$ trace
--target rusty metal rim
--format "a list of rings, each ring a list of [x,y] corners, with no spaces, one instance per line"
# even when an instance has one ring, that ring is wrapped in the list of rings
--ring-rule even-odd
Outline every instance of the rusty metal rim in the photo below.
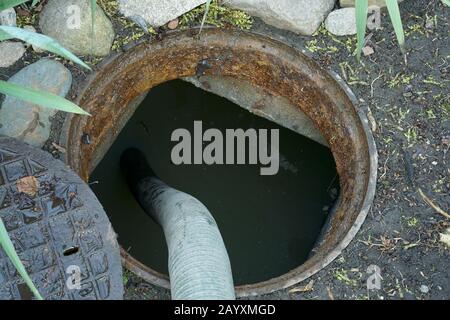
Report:
[[[170,33],[166,39],[161,42],[139,43],[123,53],[113,56],[100,66],[100,70],[88,79],[85,86],[78,96],[77,102],[93,114],[93,118],[87,119],[72,115],[66,119],[61,139],[68,151],[66,160],[85,180],[106,150],[105,144],[112,143],[120,130],[117,126],[125,115],[127,104],[141,93],[164,81],[195,74],[197,63],[206,57],[212,63],[209,74],[242,77],[277,94],[283,95],[304,111],[324,134],[333,152],[341,180],[342,200],[338,205],[328,233],[313,257],[297,268],[281,276],[259,283],[236,287],[237,296],[242,297],[264,294],[292,286],[311,276],[332,262],[353,239],[367,216],[375,193],[377,169],[377,156],[376,147],[365,114],[357,108],[358,102],[349,88],[337,75],[327,73],[298,51],[278,40],[246,32],[206,29],[200,38],[192,37],[191,31]],[[122,249],[124,265],[142,278],[161,287],[169,288],[170,284],[166,275],[161,274],[142,264]],[[80,145],[79,140],[86,130],[96,134],[94,145]],[[256,64],[256,72],[249,68],[249,62]],[[308,85],[300,88],[299,82],[306,80]],[[271,83],[264,82],[265,77],[271,78]],[[341,226],[351,221],[351,227]],[[127,91],[122,96],[121,89]]]

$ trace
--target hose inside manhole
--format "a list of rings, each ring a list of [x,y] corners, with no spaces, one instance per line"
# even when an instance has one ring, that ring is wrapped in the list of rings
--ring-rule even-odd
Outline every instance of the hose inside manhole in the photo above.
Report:
[[[235,299],[234,286],[229,258],[224,243],[217,225],[213,217],[206,207],[197,199],[185,193],[172,188],[157,178],[147,162],[143,153],[137,149],[132,148],[125,151],[121,157],[121,168],[133,193],[145,212],[149,215],[163,228],[169,252],[169,275],[171,282],[171,295],[174,300],[230,300]]]
[[[235,30],[205,29],[198,37],[198,30],[168,33],[163,40],[140,43],[97,66],[98,72],[90,77],[75,101],[93,117],[68,116],[63,129],[61,145],[66,147],[66,162],[86,181],[109,149],[134,111],[132,105],[144,94],[157,85],[175,79],[198,76],[198,67],[206,58],[210,67],[202,71],[204,75],[229,77],[245,81],[252,85],[263,89],[273,96],[286,98],[291,106],[287,115],[299,108],[323,135],[334,156],[340,184],[340,195],[320,242],[309,259],[295,269],[266,281],[236,287],[236,296],[252,296],[264,294],[292,286],[316,273],[335,259],[355,236],[364,221],[374,197],[377,171],[377,156],[376,147],[363,110],[349,88],[338,76],[324,70],[309,58],[285,43],[260,35]],[[171,288],[166,276],[145,265],[123,249],[122,256],[126,267],[149,282],[165,288]]]

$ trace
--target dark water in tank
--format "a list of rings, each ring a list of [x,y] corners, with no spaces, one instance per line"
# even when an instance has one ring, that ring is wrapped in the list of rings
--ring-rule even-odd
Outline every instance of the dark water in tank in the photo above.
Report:
[[[338,181],[334,160],[329,149],[296,133],[250,113],[225,99],[197,88],[179,79],[156,87],[150,92],[91,176],[92,188],[104,206],[119,237],[119,243],[135,257],[158,271],[167,273],[167,249],[162,231],[143,211],[133,197],[120,172],[119,159],[122,152],[129,147],[136,147],[144,151],[154,171],[166,183],[197,198],[207,206],[218,224],[230,257],[235,284],[248,284],[270,279],[283,274],[302,264],[307,258],[323,226],[337,191]],[[186,128],[193,134],[193,123],[197,120],[203,121],[203,129],[218,128],[225,134],[225,129],[280,129],[280,170],[276,176],[260,176],[260,165],[174,165],[171,161],[171,150],[178,142],[171,142],[172,131],[178,128]]]

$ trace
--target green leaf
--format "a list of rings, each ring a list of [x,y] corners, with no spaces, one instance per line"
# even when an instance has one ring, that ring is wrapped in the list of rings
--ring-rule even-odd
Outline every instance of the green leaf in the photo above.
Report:
[[[4,81],[0,79],[0,93],[7,95],[12,96],[25,101],[42,106],[62,111],[74,113],[79,114],[90,115],[78,106],[70,101],[63,98],[57,95],[24,87],[19,85]]]
[[[0,242],[1,246],[17,270],[25,282],[38,300],[43,300],[43,299],[39,292],[33,283],[25,268],[17,254],[6,229],[3,222],[0,217]]]
[[[41,1],[39,0],[33,0],[32,5],[33,8]]]
[[[404,53],[404,49],[405,39],[403,27],[399,8],[397,0],[386,0],[386,5],[393,25],[399,45],[402,52],[403,53]]]
[[[96,0],[91,0],[91,36],[91,53],[93,56],[93,49],[95,34],[95,22],[96,8],[97,4]]]
[[[96,10],[97,3],[96,0],[91,0],[91,13],[92,29],[94,26]]]
[[[368,4],[368,0],[356,0],[355,6],[356,14],[357,39],[357,57],[358,61],[360,60],[361,56],[362,49],[364,45],[365,35],[367,23]]]
[[[26,2],[30,0],[1,0],[0,3],[0,11],[13,7],[14,7],[21,4]]]
[[[0,31],[0,42],[6,40],[8,40],[12,38],[11,36],[1,30]]]
[[[4,26],[0,26],[0,41],[9,39],[16,38],[36,46],[40,48],[51,52],[61,56],[78,64],[90,70],[92,69],[76,56],[60,44],[55,40],[47,36],[34,32],[29,31],[16,27]]]
[[[206,3],[205,7],[205,11],[201,24],[199,34],[200,34],[203,28],[207,18],[209,12],[211,1],[212,0],[207,0]]]
[[[450,7],[450,0],[442,0],[443,4],[445,4],[445,5]]]

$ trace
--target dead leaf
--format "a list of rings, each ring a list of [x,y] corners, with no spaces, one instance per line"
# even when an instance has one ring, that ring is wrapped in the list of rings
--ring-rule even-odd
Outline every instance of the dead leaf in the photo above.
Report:
[[[19,192],[24,193],[32,197],[34,197],[36,194],[38,190],[39,186],[39,181],[33,176],[28,176],[17,180],[16,185]]]
[[[326,288],[327,290],[328,296],[330,300],[335,300],[335,299],[330,287],[327,286]]]
[[[14,10],[16,10],[17,15],[22,17],[25,16],[27,17],[32,15],[31,14],[30,12],[19,7],[18,7]]]
[[[369,46],[365,46],[362,50],[362,51],[364,55],[364,56],[368,56],[374,53],[374,49],[373,48]]]
[[[368,106],[367,108],[367,117],[370,123],[372,132],[375,133],[376,133],[377,129],[377,124],[375,119],[372,113],[370,108]]]
[[[450,248],[450,228],[446,230],[446,233],[440,233],[440,241],[446,245],[447,245],[448,248]]]
[[[300,287],[289,290],[289,293],[296,293],[309,292],[314,290],[313,286],[314,284],[314,280],[311,280],[307,285]]]

